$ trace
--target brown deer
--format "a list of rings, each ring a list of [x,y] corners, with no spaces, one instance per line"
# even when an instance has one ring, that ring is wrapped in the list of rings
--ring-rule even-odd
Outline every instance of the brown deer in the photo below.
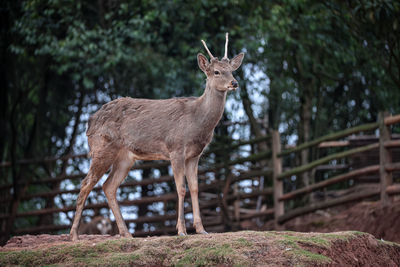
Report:
[[[109,235],[113,234],[113,225],[112,221],[108,218],[101,216],[95,216],[89,223],[81,224],[78,230],[79,235],[84,234],[92,235],[95,234],[99,234],[104,235],[109,234]]]
[[[109,206],[114,214],[120,235],[124,237],[132,237],[123,220],[116,198],[116,191],[127,175],[136,160],[170,160],[174,176],[178,197],[178,212],[177,227],[178,235],[186,235],[186,229],[184,219],[184,199],[186,190],[184,177],[186,177],[192,200],[193,214],[193,224],[197,233],[207,234],[203,227],[200,215],[198,199],[198,180],[197,175],[199,159],[204,149],[211,141],[214,129],[223,114],[227,91],[234,90],[238,87],[238,83],[231,73],[239,68],[244,56],[244,52],[239,54],[231,60],[228,59],[228,33],[226,33],[225,54],[221,61],[212,55],[205,42],[201,40],[206,50],[211,58],[210,62],[200,52],[197,56],[199,68],[207,75],[206,87],[202,96],[198,97],[176,98],[159,100],[120,98],[103,105],[101,109],[91,116],[88,123],[87,136],[92,160],[88,174],[82,182],[80,192],[77,199],[75,216],[70,235],[73,241],[78,239],[77,231],[86,199],[90,192],[102,176],[111,166],[111,171],[103,187]]]

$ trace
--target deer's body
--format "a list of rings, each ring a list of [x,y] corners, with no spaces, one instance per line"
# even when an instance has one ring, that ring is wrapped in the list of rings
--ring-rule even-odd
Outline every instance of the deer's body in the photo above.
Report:
[[[116,190],[125,178],[136,160],[170,160],[178,195],[178,212],[177,229],[179,235],[186,235],[186,229],[184,219],[184,198],[186,191],[184,178],[186,177],[192,200],[194,225],[197,233],[206,233],[201,221],[198,199],[198,188],[197,171],[199,158],[203,150],[211,141],[214,129],[223,114],[227,91],[236,89],[238,84],[231,73],[241,65],[244,54],[240,54],[230,61],[227,57],[228,36],[227,38],[224,58],[220,61],[211,54],[203,41],[211,59],[210,63],[204,55],[198,54],[198,63],[200,68],[207,76],[206,88],[202,96],[198,97],[177,98],[161,100],[122,98],[114,100],[106,104],[90,118],[87,133],[92,160],[88,174],[82,182],[80,193],[77,200],[77,208],[70,234],[73,241],[78,239],[77,231],[84,204],[88,195],[98,181],[107,170],[111,168],[109,176],[103,186],[104,191],[115,218],[121,236],[127,237],[131,236],[123,220],[116,198]]]
[[[199,156],[207,144],[211,141],[214,129],[223,113],[226,92],[219,92],[210,90],[200,97],[177,98],[161,100],[135,99],[127,97],[114,100],[106,104],[90,118],[87,134],[92,156],[102,152],[104,145],[111,147],[111,151],[106,151],[107,155],[112,151],[116,154],[121,149],[127,149],[136,160],[170,160],[171,151],[183,151],[185,159]],[[207,102],[213,102],[214,108],[210,109]]]

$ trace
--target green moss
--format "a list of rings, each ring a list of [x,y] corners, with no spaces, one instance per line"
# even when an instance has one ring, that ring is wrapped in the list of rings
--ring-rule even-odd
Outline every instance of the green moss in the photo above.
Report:
[[[319,237],[315,236],[296,236],[288,234],[284,234],[280,236],[284,239],[280,240],[284,243],[286,242],[297,243],[305,243],[314,245],[318,246],[329,247],[330,243],[330,241],[324,239],[323,236]]]
[[[296,242],[292,240],[277,240],[276,243],[286,246],[294,247],[298,246]]]
[[[323,255],[311,252],[301,247],[302,244],[308,244],[321,247],[328,248],[332,241],[325,239],[325,235],[312,236],[300,235],[296,235],[292,232],[276,232],[275,235],[278,239],[276,242],[284,246],[285,252],[287,255],[293,257],[295,261],[302,262],[306,261],[316,263],[327,263],[331,261],[330,258]]]
[[[324,238],[330,241],[340,240],[344,241],[348,241],[358,236],[366,235],[366,234],[362,232],[352,231],[347,231],[347,232],[329,233],[323,235]]]
[[[287,239],[283,240],[279,240],[278,242],[286,247],[285,252],[288,256],[292,256],[299,261],[305,262],[303,261],[310,261],[316,263],[326,263],[331,261],[331,259],[323,255],[319,254],[313,253],[300,247],[298,242],[304,242],[316,245],[321,245],[325,247],[325,241],[320,240],[316,240],[310,241],[311,240],[304,241],[304,239],[299,241],[300,240],[290,239]]]
[[[288,231],[283,232],[271,232],[274,234],[275,238],[279,238],[278,242],[284,243],[290,241],[298,243],[302,243],[314,245],[318,246],[329,247],[333,241],[339,240],[348,241],[358,236],[366,235],[366,233],[354,231],[341,232],[335,233],[328,233],[312,235],[313,236],[307,235],[299,235],[299,233]]]
[[[131,264],[139,259],[140,259],[140,255],[138,255],[135,253],[116,253],[118,254],[114,254],[110,257],[110,261],[116,264],[116,266],[126,265],[127,264]]]
[[[121,238],[122,239],[113,240],[109,240],[102,242],[99,243],[95,245],[95,249],[100,252],[112,252],[125,250],[127,246],[137,246],[135,241],[133,239]]]
[[[357,235],[361,236],[368,235],[368,234],[363,232],[357,231],[349,231],[344,233],[354,234],[352,235]]]
[[[276,238],[276,236],[281,234],[280,232],[274,231],[261,232],[263,231],[259,232],[257,232],[258,235],[269,238]]]
[[[234,244],[239,246],[240,247],[250,247],[254,245],[251,242],[244,238],[240,238],[236,240],[235,240]]]
[[[75,264],[74,265],[97,266],[110,266],[108,267],[128,266],[134,264],[140,257],[140,256],[134,253],[112,253],[108,254],[105,254],[98,257],[93,257],[89,255],[86,257],[74,258],[73,263]]]
[[[42,252],[40,251],[33,251],[23,250],[21,251],[5,252],[1,252],[0,255],[0,262],[5,265],[14,265],[33,266],[37,266],[45,264],[41,260],[44,256]]]
[[[196,247],[184,250],[183,257],[178,260],[175,264],[176,267],[183,266],[213,266],[223,264],[233,265],[238,264],[243,266],[244,262],[241,262],[237,255],[229,244],[225,244],[217,246],[204,248],[202,247]]]
[[[0,252],[0,260],[1,264],[10,265],[36,266],[56,264],[71,261],[78,264],[93,266],[100,265],[115,266],[111,263],[115,262],[124,265],[123,262],[130,262],[139,257],[138,255],[132,254],[120,253],[123,251],[132,251],[132,248],[138,245],[134,242],[130,242],[130,240],[122,239],[118,240],[111,240],[102,242],[92,246],[84,243],[80,243],[56,246],[45,249],[16,251],[12,252]]]
[[[297,257],[299,257],[305,260],[307,260],[311,261],[315,263],[327,263],[331,262],[331,260],[330,258],[320,254],[314,253],[311,252],[303,249],[295,249],[292,251],[288,253],[291,253]]]

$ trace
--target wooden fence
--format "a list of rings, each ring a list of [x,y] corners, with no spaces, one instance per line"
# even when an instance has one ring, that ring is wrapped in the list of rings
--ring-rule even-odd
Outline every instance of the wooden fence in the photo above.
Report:
[[[204,224],[207,230],[215,232],[240,229],[243,222],[254,219],[263,222],[273,218],[276,226],[296,217],[310,212],[364,199],[379,196],[384,206],[391,202],[391,195],[400,193],[400,185],[393,183],[392,172],[400,170],[400,162],[392,162],[391,149],[400,148],[400,140],[391,139],[390,125],[400,122],[400,115],[384,117],[381,112],[378,122],[362,125],[327,135],[291,148],[281,149],[281,142],[279,132],[273,131],[268,135],[245,141],[237,140],[230,145],[206,151],[199,168],[199,178],[200,206]],[[13,185],[9,183],[0,183],[0,219],[1,225],[0,234],[4,234],[5,224],[11,221],[15,224],[11,234],[58,233],[69,229],[73,213],[75,209],[74,201],[57,203],[49,206],[44,204],[57,198],[75,200],[79,192],[79,182],[87,174],[74,171],[70,172],[64,171],[53,177],[34,179],[24,179],[19,186],[30,189],[17,200],[17,205],[24,208],[13,213],[7,208],[14,200],[12,196]],[[175,207],[177,198],[168,162],[159,161],[136,164],[131,170],[160,170],[161,175],[144,177],[140,180],[129,177],[121,186],[119,203],[122,207],[161,204],[156,210],[134,218],[125,219],[130,229],[134,229],[135,236],[141,236],[176,233],[175,224],[176,218]],[[359,191],[340,197],[323,201],[314,202],[309,198],[304,201],[295,201],[314,192],[344,181],[356,180],[363,175],[372,173],[380,175],[380,187]],[[357,169],[348,169],[343,173],[311,183],[303,187],[297,187],[304,174],[310,175],[321,169],[344,169],[341,164],[331,162],[337,160],[379,149],[379,164],[373,164]],[[316,159],[306,164],[295,167],[288,166],[285,159],[303,150],[339,148],[343,150]],[[54,165],[74,160],[87,160],[87,154],[22,160],[15,163],[22,167],[44,164]],[[379,128],[379,142],[344,150],[350,143],[342,138],[362,132],[373,131]],[[86,211],[108,209],[101,187],[97,186],[93,190],[85,207]],[[130,193],[122,194],[123,190],[152,185],[151,194],[137,198],[130,197]],[[187,223],[188,231],[192,230],[190,216],[191,211],[189,193],[187,193],[185,213],[188,217]],[[35,221],[44,216],[51,218],[50,222],[32,227]],[[226,151],[237,151],[225,160],[218,160]],[[168,183],[172,189],[161,193],[156,190]],[[0,168],[5,169],[11,167],[11,162],[1,162]],[[43,185],[49,185],[50,190],[34,190]],[[137,224],[148,224],[147,228],[135,229]],[[260,151],[257,147],[268,147],[272,151]],[[62,188],[59,184],[67,182],[70,188]],[[27,227],[18,221],[30,221]],[[296,180],[296,187],[287,187]],[[294,202],[304,204],[301,206],[293,206]],[[245,148],[249,156],[243,156]],[[256,148],[249,150],[250,145]],[[266,145],[260,146],[263,141]]]
[[[384,113],[380,113],[378,122],[366,124],[362,125],[324,136],[290,149],[281,150],[279,133],[275,131],[272,132],[273,151],[272,152],[274,188],[274,200],[275,204],[274,211],[275,225],[278,226],[283,223],[298,216],[318,210],[332,207],[376,196],[380,196],[381,201],[384,206],[388,205],[391,201],[390,196],[394,194],[400,194],[400,184],[394,184],[392,172],[400,170],[400,162],[392,162],[391,149],[400,148],[400,140],[391,140],[390,125],[400,122],[400,115],[384,117]],[[284,182],[290,179],[301,179],[301,174],[306,172],[310,173],[321,165],[329,163],[333,161],[361,153],[365,153],[375,149],[379,149],[379,164],[367,166],[360,169],[355,169],[303,187],[289,192],[284,191]],[[379,173],[380,183],[379,187],[367,190],[362,190],[342,197],[320,202],[308,203],[304,206],[292,209],[284,208],[289,201],[310,193],[344,181],[355,180],[363,175],[371,173]],[[378,129],[379,129],[379,142],[331,154],[313,161],[307,164],[282,171],[282,161],[284,157],[297,152],[314,147],[326,148],[349,145],[347,141],[339,141],[337,140],[358,133]]]

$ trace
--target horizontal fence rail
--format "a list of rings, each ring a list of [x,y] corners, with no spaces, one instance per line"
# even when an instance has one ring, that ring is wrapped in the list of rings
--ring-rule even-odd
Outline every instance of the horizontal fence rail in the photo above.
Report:
[[[282,173],[278,175],[278,179],[282,179],[293,175],[299,174],[312,169],[322,164],[326,163],[335,159],[343,158],[349,156],[359,153],[365,152],[370,150],[377,149],[379,146],[378,142],[374,144],[372,144],[357,148],[356,148],[342,152],[339,152],[325,157],[314,161],[308,164],[297,167],[290,170]]]
[[[290,192],[283,195],[279,199],[280,201],[292,199],[300,195],[304,194],[309,193],[318,189],[324,188],[330,185],[338,183],[347,180],[352,179],[356,179],[362,175],[379,172],[379,165],[372,165],[374,166],[370,166],[360,169],[359,169],[343,174],[332,177],[327,180],[313,184],[309,186],[299,189]]]
[[[278,156],[284,156],[296,152],[300,151],[304,149],[312,147],[326,141],[329,141],[341,138],[346,137],[353,134],[365,131],[368,131],[376,129],[380,126],[378,122],[371,123],[362,125],[354,127],[338,132],[326,135],[316,139],[312,141],[307,142],[297,146],[297,147],[285,150],[279,153]],[[392,116],[385,118],[384,125],[391,125],[400,122],[400,115],[395,115],[397,116]]]

